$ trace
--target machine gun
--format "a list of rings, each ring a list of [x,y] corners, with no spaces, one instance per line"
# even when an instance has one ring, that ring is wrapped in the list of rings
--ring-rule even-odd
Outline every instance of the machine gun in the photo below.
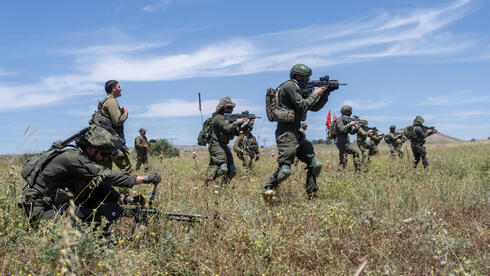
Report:
[[[58,141],[53,142],[53,143],[50,149],[57,148],[62,148],[66,146],[72,142],[72,141],[81,136],[91,128],[89,127],[85,127],[75,134],[61,141],[58,140]]]
[[[244,111],[241,113],[225,113],[224,115],[225,119],[226,119],[231,122],[235,121],[240,118],[244,118],[249,120],[258,118],[262,118],[260,117],[258,117],[254,114],[249,113],[249,111]]]
[[[340,84],[338,80],[330,80],[329,75],[324,75],[326,76],[321,77],[317,80],[309,81],[304,91],[304,93],[303,97],[305,98],[311,95],[312,94],[315,87],[327,87],[328,89],[328,86],[338,87],[341,85],[347,85],[347,83],[341,83]]]
[[[168,220],[182,221],[192,223],[199,222],[203,219],[206,219],[210,217],[204,215],[198,214],[179,213],[173,212],[166,212],[158,210],[153,208],[153,202],[156,196],[158,184],[155,184],[148,204],[148,208],[138,208],[140,207],[125,209],[124,215],[128,217],[132,217],[137,223],[146,223],[150,217],[158,218],[163,217]],[[221,219],[221,217],[215,214],[214,219]]]

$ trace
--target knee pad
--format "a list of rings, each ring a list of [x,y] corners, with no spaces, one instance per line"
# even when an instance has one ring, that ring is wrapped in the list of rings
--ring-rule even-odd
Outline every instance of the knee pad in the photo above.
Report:
[[[230,179],[234,177],[236,175],[237,171],[236,167],[235,167],[233,163],[230,167],[228,174],[228,175]]]
[[[217,170],[216,175],[219,176],[228,174],[229,170],[228,171],[228,167],[226,163],[224,163],[220,165]]]
[[[310,164],[310,167],[311,165],[313,175],[316,177],[320,174],[322,166],[322,164],[315,155],[312,160]]]
[[[279,173],[278,171],[278,176],[277,178],[279,183],[283,181],[289,177],[291,173],[291,169],[290,165],[287,164],[283,164],[280,168]]]

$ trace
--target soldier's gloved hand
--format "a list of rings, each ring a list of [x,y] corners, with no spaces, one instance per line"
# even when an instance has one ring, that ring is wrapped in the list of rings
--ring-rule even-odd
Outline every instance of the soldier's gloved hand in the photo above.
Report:
[[[138,205],[143,206],[146,204],[146,200],[145,199],[142,195],[138,195],[134,196],[135,197],[129,195],[125,195],[124,200],[124,204]]]
[[[148,183],[157,184],[161,182],[162,178],[158,173],[153,173],[149,175],[144,177],[143,183]]]
[[[329,84],[327,88],[328,93],[329,92],[339,89],[339,85],[338,82],[333,82]]]

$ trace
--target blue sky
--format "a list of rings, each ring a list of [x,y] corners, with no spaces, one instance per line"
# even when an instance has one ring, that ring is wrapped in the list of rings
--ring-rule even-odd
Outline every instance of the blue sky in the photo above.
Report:
[[[118,79],[123,89],[119,103],[129,109],[129,118],[126,123],[126,134],[131,145],[140,127],[148,128],[148,138],[173,138],[175,144],[195,144],[201,125],[196,93],[201,91],[205,118],[212,113],[219,98],[229,96],[237,102],[236,111],[249,110],[262,116],[254,131],[262,143],[273,145],[275,125],[265,118],[264,94],[268,87],[275,87],[287,79],[289,70],[295,63],[305,63],[313,69],[313,80],[325,74],[349,84],[330,95],[329,101],[323,110],[308,114],[308,138],[313,139],[325,138],[325,119],[329,109],[338,113],[342,104],[352,104],[354,112],[385,133],[391,123],[404,128],[418,114],[424,116],[427,125],[434,125],[443,133],[462,139],[485,139],[490,136],[490,95],[487,81],[490,75],[490,2],[481,0],[426,1],[381,0],[377,1],[266,1],[180,0],[118,1],[2,1],[0,11],[1,56],[0,61],[0,117],[4,130],[0,135],[0,154],[45,150],[55,140],[69,136],[85,126],[98,101],[105,96],[103,85],[107,79]]]

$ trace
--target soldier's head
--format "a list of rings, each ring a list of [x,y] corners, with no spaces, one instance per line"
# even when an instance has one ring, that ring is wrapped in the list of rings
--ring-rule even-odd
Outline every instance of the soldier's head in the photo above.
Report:
[[[341,113],[342,115],[351,116],[352,114],[352,107],[349,105],[345,105],[341,107]]]
[[[302,123],[301,128],[304,130],[306,130],[308,126],[306,123]]]
[[[80,137],[76,141],[77,145],[87,154],[89,158],[96,162],[100,164],[104,161],[106,161],[110,159],[115,147],[117,140],[113,135],[103,128],[98,126],[93,126]]]
[[[395,132],[396,128],[396,126],[395,125],[391,125],[389,129],[390,129],[391,132]]]
[[[413,123],[413,125],[422,125],[424,122],[424,120],[422,116],[418,115],[417,115],[414,120]]]
[[[373,130],[373,134],[377,135],[378,131],[379,130],[375,127],[373,127],[372,130]]]
[[[142,136],[146,135],[146,129],[144,128],[140,128],[139,131],[140,135]]]
[[[122,89],[119,84],[118,81],[114,80],[108,80],[105,84],[105,90],[107,94],[112,94],[116,98],[122,95],[121,94]]]
[[[235,105],[234,101],[233,103],[230,97],[225,97],[221,99],[220,100],[216,108],[216,112],[214,113],[221,113],[219,114],[228,113],[232,113],[235,106]]]
[[[311,74],[312,76],[312,69],[307,66],[303,64],[297,64],[293,66],[290,71],[290,79],[295,79],[298,81],[304,81],[308,82],[310,79]]]

